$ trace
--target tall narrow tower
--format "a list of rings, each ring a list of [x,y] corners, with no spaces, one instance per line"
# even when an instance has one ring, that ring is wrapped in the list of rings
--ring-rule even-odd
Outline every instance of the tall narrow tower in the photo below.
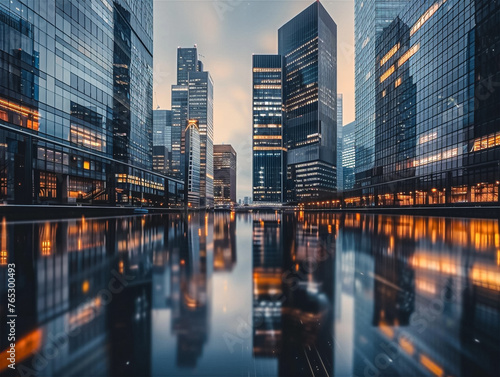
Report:
[[[336,191],[337,137],[337,25],[319,1],[314,3],[279,29],[279,53],[285,60],[284,86],[285,134],[285,147],[287,151],[287,201],[298,201],[331,196]]]

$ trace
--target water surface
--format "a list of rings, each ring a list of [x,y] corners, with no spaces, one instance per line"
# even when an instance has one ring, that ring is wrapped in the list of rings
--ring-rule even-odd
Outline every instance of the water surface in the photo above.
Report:
[[[0,227],[0,291],[1,345],[0,374],[9,374],[5,362],[7,343],[7,263],[16,263],[16,300],[17,373],[26,376],[417,376],[497,376],[500,372],[500,232],[498,220],[457,219],[349,214],[342,215],[314,213],[267,214],[201,213],[185,217],[179,214],[98,219],[83,219],[40,222],[1,222]]]

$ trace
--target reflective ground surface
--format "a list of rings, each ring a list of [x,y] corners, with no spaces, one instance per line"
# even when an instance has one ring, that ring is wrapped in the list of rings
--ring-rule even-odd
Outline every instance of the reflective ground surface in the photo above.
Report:
[[[497,220],[479,220],[345,214],[208,214],[176,215],[35,222],[0,223],[0,353],[0,374],[7,374],[7,262],[16,264],[16,338],[17,374],[24,376],[338,376],[498,376],[500,372],[500,231]]]

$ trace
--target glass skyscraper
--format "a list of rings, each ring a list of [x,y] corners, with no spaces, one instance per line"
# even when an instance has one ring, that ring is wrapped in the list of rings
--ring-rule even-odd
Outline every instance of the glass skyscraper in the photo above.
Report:
[[[351,122],[343,127],[343,135],[342,140],[343,144],[342,149],[342,158],[343,182],[343,190],[350,190],[354,188],[355,180],[355,145],[356,129],[355,122]]]
[[[72,203],[175,204],[180,202],[179,195],[183,190],[183,183],[152,172],[152,53],[153,1],[146,1],[139,3],[126,0],[102,2],[52,1],[48,7],[43,2],[17,1],[0,2],[0,199],[14,203]]]
[[[203,71],[203,64],[198,58],[198,51],[196,46],[189,48],[177,48],[177,85],[172,85],[172,169],[175,175],[185,180],[184,171],[180,166],[181,147],[180,143],[182,132],[186,126],[188,120],[198,120],[201,142],[201,166],[200,195],[201,205],[210,207],[214,205],[213,184],[213,139],[214,135],[213,122],[213,80],[208,72]]]
[[[343,191],[343,187],[344,183],[342,159],[343,143],[343,95],[338,93],[337,98],[337,191]]]
[[[181,141],[182,133],[187,124],[188,96],[188,85],[173,85],[171,95],[172,126],[171,133],[172,163],[171,168],[173,176],[180,179],[184,178],[184,172],[181,168]]]
[[[376,40],[384,28],[390,24],[409,0],[355,0],[355,92],[356,134],[356,182],[359,187],[371,184],[371,174],[374,167],[375,151],[375,61],[375,50]]]
[[[500,44],[497,21],[500,14],[500,4],[494,2],[467,0],[428,0],[409,4],[390,25],[380,34],[376,44],[375,105],[376,109],[374,163],[370,185],[349,193],[348,204],[373,206],[444,205],[455,205],[463,203],[498,203],[500,179],[500,140],[497,84],[500,77],[499,51],[491,47]]]
[[[279,53],[285,59],[284,82],[284,108],[285,112],[284,123],[285,147],[287,151],[287,200],[291,202],[330,196],[336,192],[337,164],[337,25],[319,1],[313,4],[279,29],[279,38],[278,47]]]
[[[285,155],[283,142],[282,107],[283,58],[279,55],[253,55],[253,166],[253,202],[284,203],[283,176]]]
[[[236,183],[237,155],[234,149],[231,145],[223,144],[223,145],[214,145],[214,193],[215,203],[220,205],[236,203]]]
[[[153,110],[153,170],[169,176],[172,175],[171,169],[172,153],[172,139],[171,135],[172,127],[172,110]]]
[[[214,122],[213,115],[213,82],[209,72],[189,72],[188,77],[188,118],[198,120],[201,144],[200,195],[201,206],[206,207],[212,207],[214,204],[214,198],[213,183],[214,177],[213,154]]]
[[[197,120],[189,120],[187,127],[183,130],[182,137],[182,165],[184,172],[187,193],[186,198],[189,207],[196,208],[200,208],[200,174],[201,168],[200,164],[201,150],[201,142],[200,131]]]
[[[172,117],[172,110],[153,110],[153,146],[164,146],[171,150],[171,145],[172,137],[171,139]]]

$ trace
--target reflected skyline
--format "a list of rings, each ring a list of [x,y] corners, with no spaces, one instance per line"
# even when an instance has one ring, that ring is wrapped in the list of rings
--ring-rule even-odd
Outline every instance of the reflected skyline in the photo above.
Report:
[[[229,376],[247,374],[274,376],[416,375],[494,375],[500,366],[497,356],[500,347],[500,229],[498,220],[463,219],[351,214],[335,215],[309,212],[236,214],[218,212],[98,219],[80,219],[39,222],[0,222],[0,296],[6,299],[6,263],[16,263],[17,283],[17,364],[26,372],[58,376],[206,375]],[[6,339],[0,339],[2,356],[7,348]],[[0,375],[9,375],[2,358]],[[1,305],[0,314],[5,315],[6,307]]]

